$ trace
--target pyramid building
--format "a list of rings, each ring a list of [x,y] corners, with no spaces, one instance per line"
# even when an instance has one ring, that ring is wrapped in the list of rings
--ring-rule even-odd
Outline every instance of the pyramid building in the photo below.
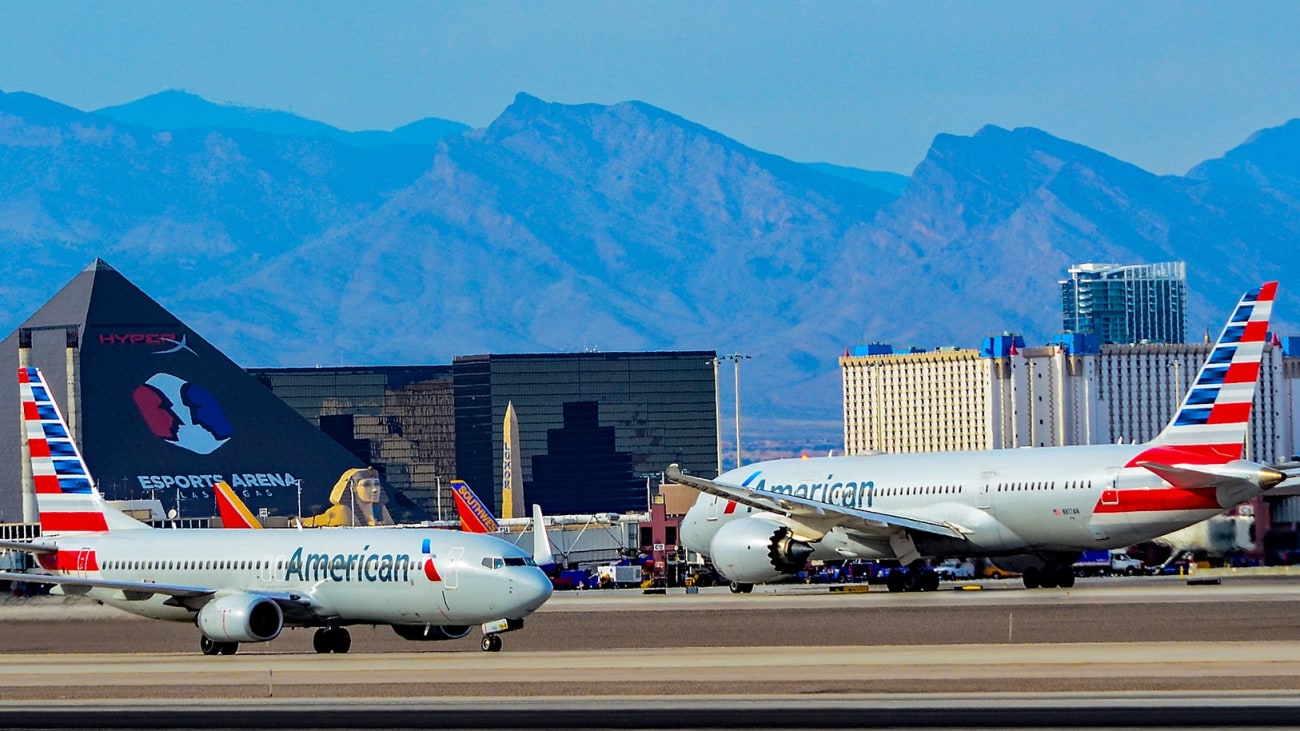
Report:
[[[313,515],[328,507],[331,489],[344,471],[365,464],[278,399],[273,393],[107,264],[97,259],[3,341],[0,357],[8,376],[0,377],[0,414],[9,413],[11,438],[0,439],[0,523],[23,520],[20,411],[16,373],[21,358],[41,369],[81,448],[91,474],[104,496],[111,500],[155,498],[184,518],[215,515],[213,486],[216,480],[227,480],[255,514],[265,508],[270,515],[299,515],[299,485],[302,514]]]

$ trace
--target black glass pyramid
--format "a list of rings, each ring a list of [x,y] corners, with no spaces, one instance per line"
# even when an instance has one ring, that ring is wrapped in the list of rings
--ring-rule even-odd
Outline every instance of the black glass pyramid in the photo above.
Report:
[[[0,376],[0,426],[8,422],[11,438],[0,438],[0,523],[22,520],[19,405],[16,377],[20,331],[31,333],[30,365],[41,368],[60,407],[68,414],[66,353],[68,325],[79,335],[80,404],[77,429],[86,463],[101,492],[110,500],[157,497],[168,510],[178,505],[181,517],[214,516],[213,481],[225,478],[254,512],[267,507],[272,515],[298,514],[297,480],[301,480],[303,513],[310,516],[329,506],[329,491],[344,470],[365,465],[272,394],[268,389],[107,264],[97,259],[3,341],[0,351],[5,375]]]

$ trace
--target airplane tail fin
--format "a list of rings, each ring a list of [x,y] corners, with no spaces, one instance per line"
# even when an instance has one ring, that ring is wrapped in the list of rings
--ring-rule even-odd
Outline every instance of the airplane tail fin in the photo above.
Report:
[[[214,492],[223,528],[262,529],[263,527],[260,522],[226,482],[218,480]]]
[[[1140,459],[1167,464],[1222,464],[1242,458],[1251,409],[1257,385],[1267,330],[1278,282],[1269,282],[1243,295],[1175,416],[1159,435],[1147,445],[1152,446]]]
[[[465,532],[476,533],[489,533],[496,532],[499,527],[499,523],[490,510],[463,480],[452,480],[450,484],[452,488],[453,497],[460,521],[460,529]]]
[[[101,532],[110,530],[148,528],[144,524],[108,506],[93,485],[84,461],[49,390],[39,369],[26,367],[18,369],[19,392],[42,534]]]

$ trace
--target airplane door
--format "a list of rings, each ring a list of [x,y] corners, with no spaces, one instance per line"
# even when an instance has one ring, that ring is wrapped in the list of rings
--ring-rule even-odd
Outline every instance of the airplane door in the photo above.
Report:
[[[93,554],[91,549],[83,548],[78,551],[76,562],[76,573],[78,577],[86,577],[91,561]]]
[[[444,588],[447,590],[457,590],[459,582],[459,573],[460,567],[463,562],[463,557],[465,549],[462,547],[454,547],[449,552],[446,574],[443,578],[444,582]]]
[[[996,481],[997,475],[993,472],[982,472],[976,495],[976,507],[985,510],[991,509],[991,496],[992,486]]]
[[[702,496],[701,497],[708,500],[706,508],[705,519],[709,521],[714,521],[718,520],[721,505],[725,502],[723,499],[715,496]]]

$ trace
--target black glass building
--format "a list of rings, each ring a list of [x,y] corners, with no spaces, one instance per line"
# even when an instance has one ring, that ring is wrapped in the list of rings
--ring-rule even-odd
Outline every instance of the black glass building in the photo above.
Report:
[[[372,366],[304,368],[251,368],[248,372],[303,417],[314,424],[362,462],[375,468],[386,487],[415,501],[429,517],[440,518],[455,515],[448,481],[456,477],[452,374],[451,365],[434,366]],[[415,517],[393,512],[398,522]]]
[[[651,474],[654,485],[667,465],[675,462],[694,474],[713,475],[717,469],[717,427],[713,351],[471,355],[454,357],[456,463],[459,476],[500,508],[504,417],[508,404],[514,403],[519,432],[519,459],[526,503],[539,503],[547,514],[620,512],[646,509],[646,477]]]

